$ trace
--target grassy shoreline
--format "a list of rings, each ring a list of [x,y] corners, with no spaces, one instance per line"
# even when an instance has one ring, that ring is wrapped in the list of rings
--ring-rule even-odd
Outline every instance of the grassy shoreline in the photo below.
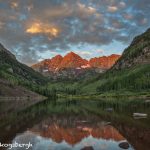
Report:
[[[58,98],[77,99],[88,99],[86,100],[93,99],[109,98],[121,98],[136,99],[134,98],[141,99],[148,99],[146,98],[150,99],[150,91],[135,91],[137,92],[133,91],[134,92],[128,91],[114,91],[110,92],[107,92],[99,94],[93,94],[87,95],[89,94],[76,95],[60,94],[58,94]]]

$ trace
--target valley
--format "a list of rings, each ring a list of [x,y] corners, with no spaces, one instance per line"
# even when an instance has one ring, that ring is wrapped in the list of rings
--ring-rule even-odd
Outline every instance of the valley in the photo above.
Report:
[[[150,0],[0,0],[0,150],[150,150]]]
[[[149,29],[145,33],[135,38],[129,47],[125,50],[121,56],[112,55],[107,57],[94,58],[89,61],[83,59],[79,56],[72,52],[68,54],[63,58],[61,56],[57,56],[49,60],[44,60],[38,64],[33,65],[31,68],[17,61],[16,57],[1,45],[0,46],[0,99],[1,99],[0,104],[0,131],[1,133],[0,140],[4,142],[13,142],[13,140],[20,140],[20,136],[25,137],[29,135],[28,134],[35,138],[39,137],[50,137],[54,146],[58,145],[61,140],[66,140],[67,145],[60,145],[70,147],[70,142],[73,142],[77,140],[82,143],[84,138],[89,138],[89,132],[92,132],[92,141],[98,140],[100,136],[108,145],[112,145],[106,140],[111,138],[114,146],[118,146],[124,139],[126,142],[126,146],[132,149],[141,150],[144,146],[144,150],[148,150],[149,146],[149,141],[147,137],[149,136],[149,123],[150,107],[149,103],[150,93],[150,47],[149,43],[150,33]],[[68,117],[73,118],[76,120],[88,122],[98,117],[97,120],[101,126],[93,125],[88,123],[82,124],[80,128],[71,124],[67,123],[68,129],[64,129],[64,125],[58,124],[59,120],[63,121],[64,120],[68,121]],[[133,115],[136,112],[145,113],[148,117],[137,120]],[[68,130],[71,131],[75,136],[75,132],[80,135],[78,136],[72,141],[68,140]],[[104,134],[96,135],[95,130],[102,132],[105,127],[108,133]],[[110,134],[109,128],[117,133],[112,138]],[[135,138],[131,135],[135,131],[140,131]],[[49,119],[58,118],[51,121],[55,124],[49,124]],[[84,148],[83,144],[79,144],[80,148]],[[61,136],[55,138],[56,133],[57,133]],[[42,125],[39,125],[37,132],[37,127],[40,121]],[[21,135],[17,137],[16,133],[21,133]],[[46,142],[42,138],[40,142]],[[49,133],[45,134],[45,129]],[[88,145],[90,146],[97,148],[93,145]],[[80,137],[81,133],[84,137]],[[25,129],[30,128],[29,131]]]

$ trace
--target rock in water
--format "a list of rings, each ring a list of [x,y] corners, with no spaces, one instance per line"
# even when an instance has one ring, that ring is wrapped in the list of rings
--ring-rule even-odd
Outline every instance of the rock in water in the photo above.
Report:
[[[108,112],[112,112],[113,110],[113,108],[107,108],[106,111]]]
[[[146,100],[145,103],[150,103],[150,100]]]
[[[133,113],[133,116],[136,117],[147,117],[147,114],[141,113]]]
[[[123,142],[119,144],[119,147],[123,149],[128,149],[129,148],[129,144],[127,142]]]
[[[94,150],[92,146],[87,146],[81,149],[82,150]]]

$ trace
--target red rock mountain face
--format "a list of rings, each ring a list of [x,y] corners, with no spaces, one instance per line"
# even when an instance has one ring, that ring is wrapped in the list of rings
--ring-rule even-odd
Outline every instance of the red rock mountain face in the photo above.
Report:
[[[64,58],[60,55],[56,55],[56,56],[52,58],[50,62],[47,64],[48,68],[48,70],[53,71],[57,70],[55,69],[58,68],[58,67],[61,63],[63,59]]]
[[[77,68],[88,64],[88,61],[84,59],[83,59],[78,55],[72,52],[69,53],[65,56],[64,57],[62,61],[58,67],[58,71],[59,70],[66,68]]]
[[[114,65],[116,61],[120,58],[120,55],[113,54],[109,56],[106,56],[95,58],[90,59],[89,63],[91,67],[98,68],[108,69]]]
[[[120,58],[120,55],[113,54],[110,56],[105,56],[101,57],[93,58],[88,61],[88,60],[82,58],[78,55],[73,52],[71,52],[69,53],[63,57],[60,55],[58,55],[52,58],[53,59],[48,59],[44,60],[41,62],[32,66],[32,68],[38,71],[46,69],[44,70],[46,70],[54,72],[57,71],[68,68],[78,69],[85,68],[97,68],[108,69],[114,65],[116,61]]]

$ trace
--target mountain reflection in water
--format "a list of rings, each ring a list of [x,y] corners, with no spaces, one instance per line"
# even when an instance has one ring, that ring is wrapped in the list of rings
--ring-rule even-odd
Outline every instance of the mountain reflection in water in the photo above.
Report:
[[[78,120],[70,121],[66,119],[61,119],[63,120],[56,121],[49,119],[43,121],[39,124],[34,126],[33,128],[29,129],[23,133],[16,136],[13,140],[13,142],[23,143],[27,143],[31,142],[33,145],[30,149],[35,150],[121,150],[123,149],[118,146],[122,142],[127,142],[125,138],[112,126],[108,123],[103,121],[96,121],[95,123],[93,119],[90,123],[86,120]],[[128,150],[133,150],[132,146],[130,144]]]

